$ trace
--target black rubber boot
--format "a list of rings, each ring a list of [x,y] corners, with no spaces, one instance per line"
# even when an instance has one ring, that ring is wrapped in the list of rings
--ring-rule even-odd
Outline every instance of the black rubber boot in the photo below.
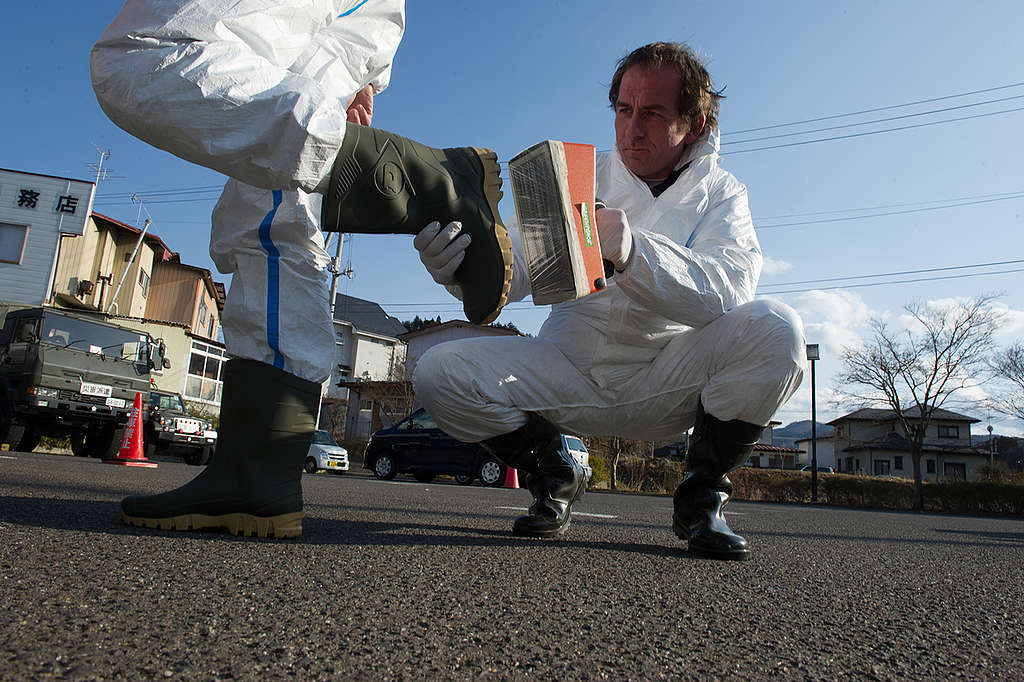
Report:
[[[130,496],[120,502],[120,519],[130,525],[170,530],[224,529],[235,535],[284,538],[301,536],[302,502],[301,477],[303,464],[311,443],[321,388],[320,384],[304,380],[264,363],[245,359],[232,359],[225,366],[218,442],[213,460],[196,478],[178,489],[152,496]]]
[[[585,492],[586,478],[581,467],[562,445],[561,435],[551,423],[534,413],[528,413],[528,423],[513,432],[485,440],[482,444],[507,465],[526,472],[526,487],[534,497],[534,503],[530,506],[528,514],[517,518],[513,525],[513,534],[518,536],[539,537],[559,537],[568,530],[571,518],[571,505]]]
[[[416,234],[434,220],[444,225],[454,220],[462,222],[462,231],[473,239],[455,276],[461,287],[465,314],[470,322],[485,325],[496,318],[507,301],[512,273],[513,258],[510,239],[499,215],[498,203],[502,197],[500,171],[495,152],[474,147],[435,149],[382,130],[347,123],[344,139],[333,166],[328,189],[322,204],[322,230],[352,233],[391,234]]]
[[[699,403],[696,421],[686,454],[686,472],[674,495],[673,531],[679,538],[687,541],[689,551],[697,555],[720,559],[746,560],[750,557],[748,542],[729,528],[722,512],[732,493],[732,484],[726,474],[747,460],[765,427],[736,420],[724,422],[706,413]]]

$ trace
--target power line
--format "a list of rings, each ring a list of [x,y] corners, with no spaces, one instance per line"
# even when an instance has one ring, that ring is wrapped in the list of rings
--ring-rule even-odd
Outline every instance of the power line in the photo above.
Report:
[[[978,268],[1020,264],[1024,263],[1023,259],[984,263],[931,268],[864,275],[856,275],[777,283],[764,285],[771,287],[791,286],[819,282],[830,282],[873,278],[878,277],[886,277],[949,271]],[[979,274],[990,274],[988,273],[975,273]]]
[[[1024,194],[1024,190],[1017,191],[949,198],[949,199],[934,200],[911,202],[847,209],[840,209],[825,211],[815,211],[763,217],[759,220],[769,220],[791,218],[819,215],[826,215],[842,213],[848,213],[854,211],[870,211],[940,203],[948,201],[970,201]]]
[[[948,119],[940,121],[928,122],[873,131],[810,140],[732,151],[728,154],[739,154],[792,147],[831,141],[836,141],[886,133],[920,128],[949,123],[1022,111],[1024,107],[1018,107],[1004,110]]]
[[[977,276],[1009,274],[1024,272],[1024,268],[1014,269],[990,272],[973,273],[927,278],[920,278],[879,282],[832,286],[828,287],[813,287],[780,291],[764,292],[765,295],[779,295],[795,293],[802,293],[812,291],[827,291],[841,289],[863,288],[895,284],[901,284],[916,283],[968,278]]]
[[[1010,84],[962,93],[926,99],[899,104],[862,110],[848,113],[830,115],[798,121],[764,126],[734,131],[725,132],[721,135],[733,135],[805,124],[846,117],[890,110],[962,97],[1008,89],[1024,86],[1024,82]]]
[[[1024,192],[1012,195],[974,201],[963,201],[959,203],[952,203],[944,205],[902,210],[833,218],[766,225],[758,224],[756,229],[760,230],[787,227],[844,222],[869,218],[902,215],[961,207],[992,203],[1014,199],[1024,198]]]
[[[974,103],[915,113],[883,118],[860,122],[807,130],[726,142],[721,143],[723,147],[734,144],[741,144],[810,134],[888,122],[964,109],[1024,98],[1024,95],[1015,95],[1010,97],[995,99]]]

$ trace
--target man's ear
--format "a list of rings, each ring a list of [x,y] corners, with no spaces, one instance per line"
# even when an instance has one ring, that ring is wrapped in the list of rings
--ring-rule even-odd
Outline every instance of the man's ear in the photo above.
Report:
[[[701,114],[693,121],[687,134],[684,138],[684,143],[688,145],[693,143],[702,133],[706,123],[706,119],[705,115]]]

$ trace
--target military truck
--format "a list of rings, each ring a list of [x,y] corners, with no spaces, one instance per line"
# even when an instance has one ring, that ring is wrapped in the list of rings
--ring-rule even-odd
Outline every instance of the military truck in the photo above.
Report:
[[[84,313],[46,307],[35,307],[8,311],[0,335],[0,443],[21,451],[32,451],[43,436],[58,438],[69,436],[73,455],[99,458],[116,456],[137,393],[142,393],[144,406],[148,401],[151,369],[171,367],[165,356],[166,345],[145,333],[111,324]]]
[[[188,414],[180,394],[153,388],[149,394],[149,413],[143,431],[143,439],[145,447],[145,457],[150,458],[155,454],[179,454],[189,465],[204,465],[209,463],[216,444],[217,434],[210,421]]]

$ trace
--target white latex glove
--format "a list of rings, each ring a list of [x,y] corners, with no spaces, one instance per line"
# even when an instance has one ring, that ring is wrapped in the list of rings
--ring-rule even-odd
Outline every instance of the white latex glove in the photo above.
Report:
[[[603,258],[613,263],[617,271],[622,272],[628,263],[632,252],[633,240],[627,217],[623,210],[611,208],[599,208],[595,214],[598,228],[599,240]]]
[[[468,234],[461,234],[462,225],[458,222],[450,223],[442,229],[440,223],[436,221],[427,225],[414,239],[414,246],[417,250],[421,261],[436,283],[444,285],[458,285],[453,275],[465,257],[465,251],[471,240]]]

